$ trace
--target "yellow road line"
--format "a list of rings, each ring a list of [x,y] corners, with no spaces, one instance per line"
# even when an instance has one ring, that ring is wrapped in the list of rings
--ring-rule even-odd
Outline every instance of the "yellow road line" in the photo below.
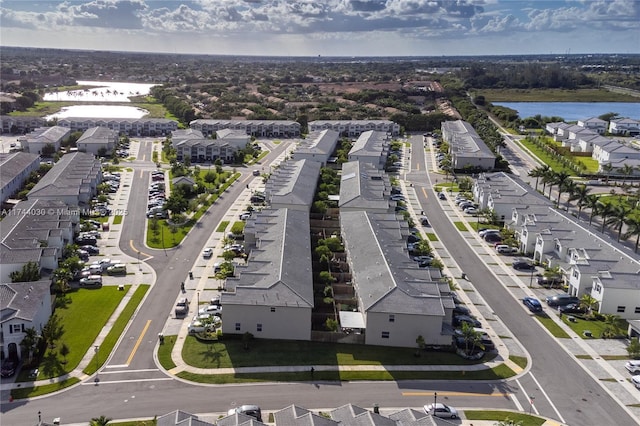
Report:
[[[426,187],[425,189],[423,186],[422,191],[424,195],[424,196],[428,198],[428,195],[426,191]]]
[[[149,254],[143,252],[135,248],[134,243],[133,245],[133,240],[130,240],[130,246],[133,251],[137,253],[139,253],[147,257],[148,257],[152,258],[153,256]]]
[[[496,392],[489,394],[476,393],[462,392],[445,392],[437,391],[438,397],[443,396],[468,396],[491,397],[502,397],[509,396],[509,393]],[[435,392],[403,392],[401,396],[433,396]]]
[[[151,323],[151,320],[148,320],[137,341],[126,363],[128,365],[130,364],[142,340],[145,334]]]

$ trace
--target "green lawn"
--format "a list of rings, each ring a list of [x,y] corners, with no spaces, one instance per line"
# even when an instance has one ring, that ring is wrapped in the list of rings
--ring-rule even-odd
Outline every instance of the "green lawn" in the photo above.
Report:
[[[38,379],[56,377],[72,371],[79,363],[89,349],[108,320],[125,295],[127,291],[119,291],[113,286],[105,286],[99,289],[80,289],[68,292],[65,298],[59,297],[59,302],[55,312],[59,316],[60,322],[64,329],[64,333],[54,350],[48,349],[39,366],[39,372]],[[58,353],[63,343],[71,350],[65,359]]]
[[[123,217],[122,215],[118,215],[114,216],[113,224],[115,225],[120,224],[122,223]]]
[[[590,338],[584,335],[585,330],[591,331],[593,338],[601,338],[602,332],[607,326],[604,321],[598,320],[588,320],[582,319],[573,315],[563,315],[562,320],[567,325],[582,338]],[[619,319],[618,321],[618,325],[621,330],[627,330],[628,325],[625,320]],[[569,321],[568,316],[574,317],[575,322]]]
[[[242,341],[238,339],[226,339],[209,343],[204,343],[189,335],[185,341],[182,356],[188,365],[201,368],[223,368],[257,366],[314,365],[401,365],[405,364],[436,365],[467,365],[476,363],[463,360],[453,353],[441,352],[426,352],[420,357],[415,357],[415,349],[411,348],[378,347],[365,345],[336,344],[316,342],[271,340],[255,339],[250,343],[250,350],[245,350]]]
[[[513,412],[496,410],[465,410],[464,414],[467,420],[480,420],[497,421],[495,422],[510,420],[521,426],[540,426],[547,421],[543,418],[522,413]]]
[[[465,231],[469,231],[469,230],[464,222],[461,222],[458,221],[454,222],[455,227],[460,231],[467,232]]]
[[[426,233],[426,236],[429,241],[438,241],[438,237],[433,233]]]
[[[119,316],[112,326],[110,331],[101,344],[99,349],[99,353],[95,355],[83,371],[86,374],[90,375],[94,373],[98,367],[103,365],[107,357],[112,351],[134,313],[138,308],[140,303],[149,289],[150,285],[140,285],[136,290]],[[129,291],[131,285],[126,285],[124,294]]]
[[[221,221],[219,225],[216,230],[216,232],[224,232],[229,224],[229,221]]]
[[[525,139],[522,139],[517,142],[524,146],[530,151],[539,159],[545,164],[549,166],[553,171],[558,173],[563,171],[567,173],[571,176],[576,176],[576,173],[572,169],[568,168],[561,163],[548,153],[540,148],[532,142]]]
[[[537,320],[541,322],[551,333],[554,337],[559,338],[569,338],[570,336],[558,325],[554,321],[554,320],[549,317],[545,314],[540,314],[534,316]]]

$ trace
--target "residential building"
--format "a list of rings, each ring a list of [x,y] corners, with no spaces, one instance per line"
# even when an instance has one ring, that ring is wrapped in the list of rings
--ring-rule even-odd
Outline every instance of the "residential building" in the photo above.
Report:
[[[369,163],[380,169],[384,168],[390,147],[389,137],[387,133],[373,130],[369,130],[361,133],[349,152],[348,157],[348,161],[357,161]]]
[[[24,265],[31,261],[37,263],[42,270],[52,271],[58,267],[58,261],[61,257],[64,246],[73,241],[74,225],[79,222],[79,215],[76,209],[71,209],[60,200],[48,200],[37,199],[18,202],[8,215],[3,218],[0,230],[1,243],[0,248],[0,282],[10,282],[12,272],[21,270]]]
[[[16,152],[7,154],[0,153],[0,205],[4,205],[4,203],[21,189],[31,173],[39,169],[40,161],[40,156],[36,154],[32,154],[23,152]]]
[[[29,354],[23,352],[22,342],[28,329],[33,328],[39,335],[52,314],[51,283],[48,279],[42,281],[0,284],[0,299],[1,303],[0,314],[0,349],[3,359],[7,358],[24,359],[28,358]]]
[[[599,134],[604,134],[607,129],[608,122],[597,117],[590,117],[590,118],[578,120],[577,125],[593,131]]]
[[[458,170],[469,168],[483,170],[491,170],[495,168],[496,157],[491,151],[469,123],[461,120],[455,121],[446,121],[441,123],[442,137],[449,145],[449,152],[453,169]]]
[[[102,181],[101,163],[91,154],[79,152],[74,152],[63,156],[32,189],[27,196],[29,200],[39,199],[44,200],[60,200],[69,206],[87,207],[91,198],[97,193],[97,187]]]
[[[198,119],[190,122],[190,128],[201,131],[204,136],[210,136],[219,130],[227,129],[243,131],[248,135],[258,137],[281,137],[285,138],[290,137],[299,137],[301,129],[300,123],[294,121],[284,120],[237,120],[215,119]]]
[[[227,144],[233,147],[237,150],[244,149],[251,141],[250,137],[243,131],[231,129],[222,129],[215,132],[216,140],[222,143]]]
[[[340,211],[341,231],[358,303],[357,315],[361,317],[358,328],[362,330],[365,344],[400,347],[416,347],[416,337],[422,336],[428,345],[451,345],[453,330],[451,322],[454,305],[447,282],[443,280],[439,269],[420,268],[409,257],[406,246],[407,228],[403,227],[394,214],[381,214],[364,211]],[[348,312],[349,317],[353,317],[354,312]],[[348,318],[350,323],[354,323],[353,318]],[[341,325],[344,317],[341,312]]]
[[[42,154],[44,148],[49,145],[53,148],[52,152],[59,152],[63,141],[69,138],[71,132],[69,129],[59,126],[55,126],[51,127],[41,127],[34,130],[28,134],[18,139],[25,151],[35,154]]]
[[[36,129],[46,125],[46,121],[44,118],[32,116],[14,116],[2,115],[0,118],[0,126],[2,133],[19,134],[26,134]]]
[[[635,136],[640,135],[640,121],[635,119],[627,118],[620,118],[616,119],[612,119],[609,123],[609,127],[608,130],[610,134],[620,135]]]
[[[173,131],[177,130],[178,126],[177,121],[173,120],[157,118],[142,118],[138,119],[120,118],[103,118],[81,117],[69,117],[58,120],[58,125],[69,129],[73,132],[79,131],[83,132],[94,127],[100,127],[107,128],[116,132],[120,135],[133,136],[147,136],[152,137],[169,135]]]
[[[291,160],[281,163],[279,167],[273,171],[265,185],[265,192],[267,201],[272,209],[277,209],[286,208],[304,211],[308,213],[313,202],[320,172],[321,165],[319,162],[307,160]]]
[[[221,296],[221,302],[224,307],[224,319],[222,330],[224,334],[241,334],[248,332],[259,338],[297,340],[311,340],[311,316],[314,303],[309,216],[307,211],[282,208],[280,209],[265,209],[248,220],[245,229],[245,249],[251,248],[246,265],[236,265],[234,277],[227,278],[225,286],[226,290]]]
[[[304,139],[300,141],[293,155],[295,159],[305,159],[319,162],[322,166],[326,166],[331,156],[334,152],[338,143],[339,137],[339,132],[332,130],[326,129],[319,131],[315,131],[311,133]]]
[[[90,153],[96,156],[101,156],[110,155],[117,145],[119,139],[118,132],[105,127],[92,127],[84,132],[82,136],[77,141],[78,151],[83,152]]]
[[[320,131],[330,129],[338,132],[340,136],[352,138],[359,137],[363,132],[374,131],[385,133],[391,136],[398,136],[400,133],[400,125],[389,120],[317,120],[308,123],[309,128],[309,132]]]
[[[392,213],[396,203],[389,200],[391,186],[388,175],[371,164],[358,161],[352,161],[342,164],[342,170],[339,198],[339,203],[340,211],[360,211],[365,210],[370,212],[383,213]]]
[[[184,161],[188,158],[191,163],[208,162],[214,162],[219,159],[225,163],[229,163],[233,162],[235,153],[237,152],[238,148],[220,140],[204,138],[202,139],[183,139],[176,142],[171,141],[176,151],[176,157],[178,161]]]

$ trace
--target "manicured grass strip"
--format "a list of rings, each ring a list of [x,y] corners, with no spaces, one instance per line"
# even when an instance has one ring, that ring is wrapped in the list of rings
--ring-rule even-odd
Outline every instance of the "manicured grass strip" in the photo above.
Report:
[[[63,389],[71,386],[75,384],[80,382],[80,378],[73,377],[65,380],[59,382],[40,386],[24,388],[19,388],[11,390],[11,396],[15,399],[20,399],[29,398],[52,393]]]
[[[496,422],[509,420],[513,421],[513,424],[517,424],[521,426],[540,426],[546,422],[546,419],[531,415],[520,413],[507,411],[493,410],[465,410],[464,413],[467,420],[479,420],[496,421]]]
[[[120,224],[122,223],[123,217],[122,215],[118,215],[114,216],[113,224],[115,225]]]
[[[600,338],[607,327],[607,324],[602,320],[586,320],[574,315],[575,322],[567,320],[568,315],[563,316],[562,321],[566,324],[577,334],[584,339]],[[625,320],[619,319],[618,322],[618,327],[622,330],[627,330],[628,324]],[[591,331],[592,337],[585,336],[584,331]]]
[[[117,342],[146,293],[151,286],[144,284],[138,287],[123,310],[113,325],[110,331],[100,346],[97,360],[95,355],[83,371],[86,374],[90,375],[94,373],[98,367],[97,362],[99,366],[103,365],[107,358],[115,346]],[[125,293],[129,291],[131,286],[127,285],[124,292],[119,293]]]
[[[494,368],[477,371],[355,371],[315,371],[312,379],[309,372],[281,372],[244,374],[246,373],[226,374],[206,374],[202,375],[184,371],[176,375],[182,379],[199,383],[217,384],[238,383],[273,382],[289,382],[319,380],[324,381],[386,381],[409,380],[501,380],[515,376],[514,372],[503,364]]]
[[[220,341],[202,342],[193,336],[188,336],[185,341],[182,356],[186,364],[201,368],[234,368],[256,366],[323,365],[470,365],[479,363],[464,360],[452,352],[426,352],[420,357],[415,357],[415,349],[365,345],[338,344],[332,343],[278,340],[253,339],[250,343],[250,350],[245,350],[242,340],[233,338],[225,338]],[[481,362],[487,362],[490,357],[486,356]]]
[[[173,361],[171,357],[171,353],[176,342],[178,336],[173,335],[169,336],[164,336],[164,344],[159,345],[158,354],[158,360],[165,370],[170,370],[176,367],[176,365]]]
[[[228,226],[229,225],[229,221],[221,221],[219,225],[216,230],[216,232],[224,232]]]
[[[527,359],[526,357],[511,355],[509,357],[510,360],[520,367],[524,369],[526,368],[527,364]]]
[[[433,233],[426,233],[426,236],[429,241],[439,241],[438,237]]]
[[[464,222],[455,221],[457,222],[454,222],[455,227],[460,231],[466,232],[469,230]]]
[[[554,337],[559,338],[570,338],[570,336],[558,325],[552,319],[545,315],[535,315],[535,318],[543,324],[551,333]]]

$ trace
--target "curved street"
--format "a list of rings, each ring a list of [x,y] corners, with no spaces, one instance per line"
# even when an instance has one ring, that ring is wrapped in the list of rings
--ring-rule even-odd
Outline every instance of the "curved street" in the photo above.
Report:
[[[504,338],[505,344],[531,359],[530,368],[517,377],[504,381],[443,381],[270,383],[243,385],[203,385],[182,381],[162,370],[154,358],[159,334],[165,330],[180,290],[180,282],[186,282],[186,296],[193,301],[198,275],[191,281],[188,276],[205,245],[229,209],[242,208],[233,204],[254,178],[248,170],[239,170],[243,175],[208,211],[176,249],[154,250],[145,247],[145,204],[136,200],[146,200],[149,172],[155,168],[151,160],[152,141],[141,141],[137,159],[129,164],[134,170],[128,205],[129,213],[123,224],[119,246],[122,252],[134,259],[139,258],[153,268],[155,279],[148,279],[152,287],[101,371],[98,385],[90,377],[78,385],[52,395],[2,404],[2,424],[30,425],[35,423],[39,412],[46,418],[61,417],[64,423],[85,423],[93,417],[103,415],[116,419],[150,418],[177,409],[193,413],[224,413],[228,409],[244,403],[256,403],[266,410],[276,410],[294,404],[313,410],[337,407],[349,402],[367,408],[376,404],[385,409],[411,407],[420,408],[438,394],[438,400],[462,408],[502,408],[534,413],[572,425],[632,425],[638,422],[613,393],[589,370],[524,310],[519,298],[528,291],[524,283],[528,276],[520,277],[491,260],[482,242],[472,233],[462,234],[452,222],[458,214],[449,201],[441,202],[434,195],[431,183],[443,178],[426,167],[433,161],[432,153],[423,151],[422,136],[411,136],[411,151],[426,155],[406,155],[405,163],[408,168],[404,184],[414,211],[422,210],[428,215],[442,250],[439,254],[455,278],[461,270],[467,273],[469,282],[458,281],[490,327],[496,330],[507,330],[512,338]],[[261,163],[268,165],[288,149],[289,143],[284,141],[275,147]]]

